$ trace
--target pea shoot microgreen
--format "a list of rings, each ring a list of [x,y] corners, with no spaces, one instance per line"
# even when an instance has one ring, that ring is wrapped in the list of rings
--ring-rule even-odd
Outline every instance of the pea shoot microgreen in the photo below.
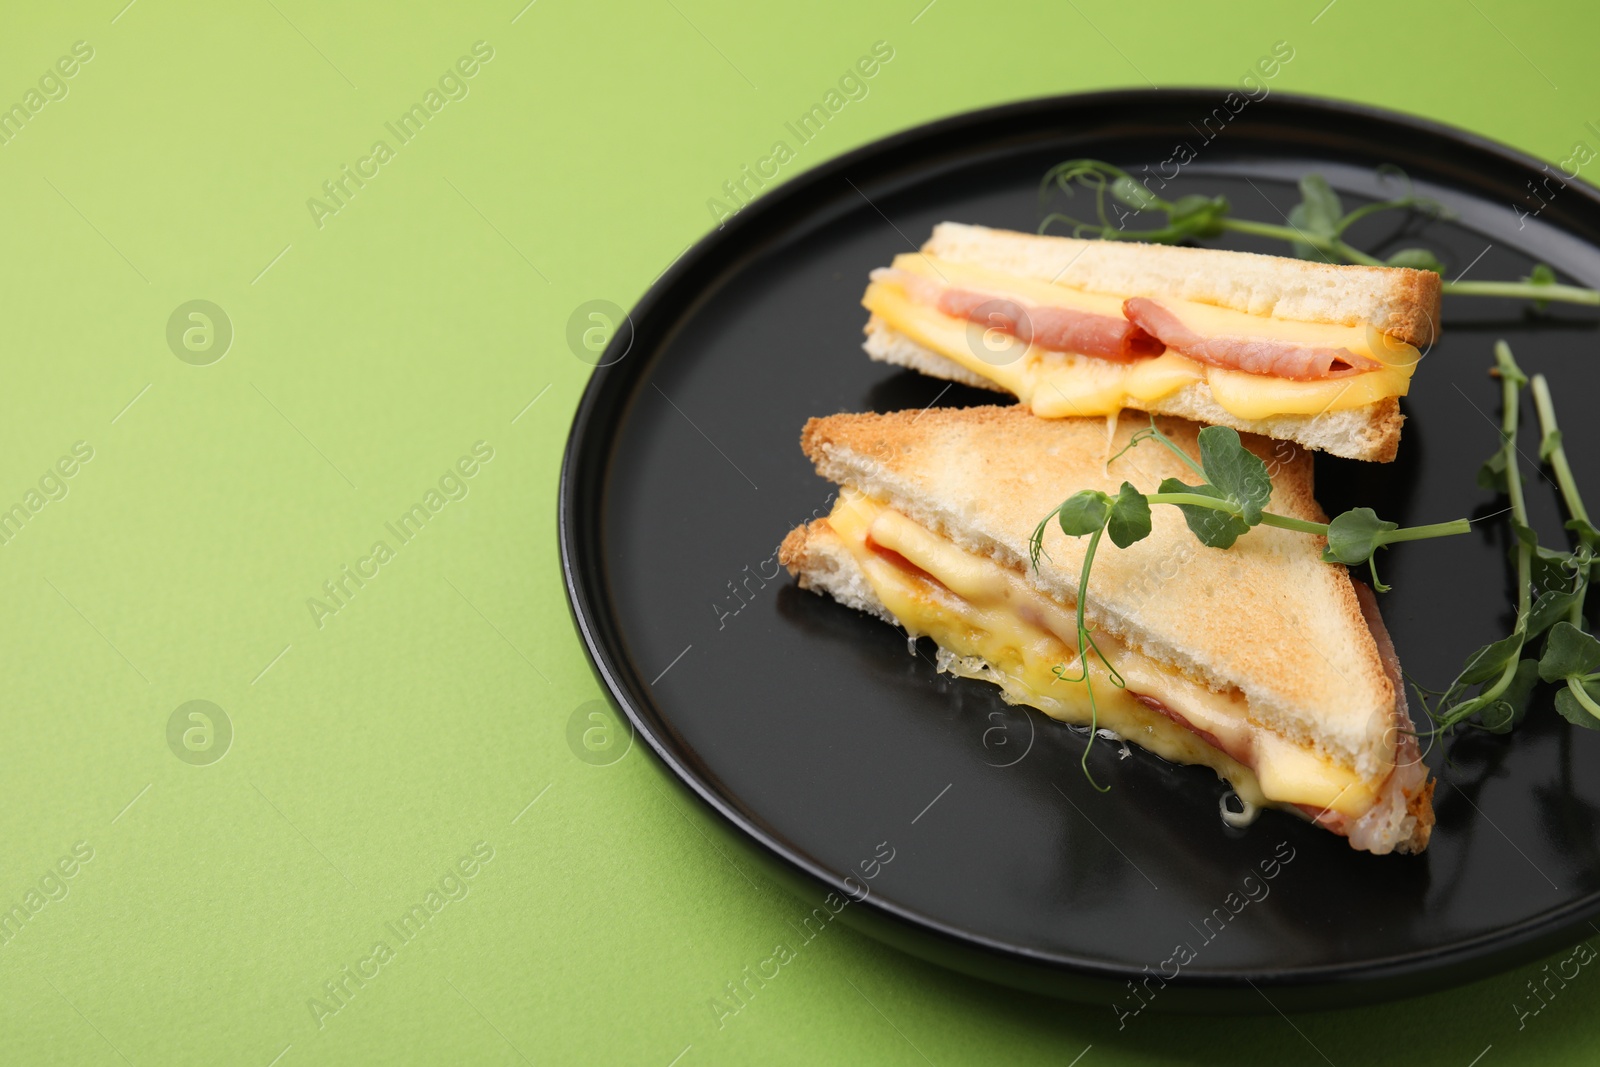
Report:
[[[1600,641],[1586,630],[1585,603],[1590,584],[1600,569],[1600,534],[1592,525],[1572,474],[1547,381],[1542,374],[1529,379],[1520,368],[1504,340],[1494,348],[1502,393],[1501,445],[1479,471],[1479,486],[1506,494],[1510,501],[1513,563],[1517,593],[1516,618],[1512,633],[1475,651],[1449,686],[1440,694],[1417,690],[1439,734],[1467,725],[1499,734],[1510,732],[1525,719],[1537,681],[1562,685],[1555,698],[1556,712],[1577,726],[1600,731]],[[1564,526],[1573,534],[1573,546],[1564,552],[1541,545],[1529,521],[1517,446],[1522,389],[1531,388],[1540,425],[1539,458],[1551,467],[1569,519]]]
[[[1298,182],[1302,199],[1289,212],[1283,225],[1234,217],[1227,197],[1190,194],[1169,201],[1155,194],[1143,182],[1114,165],[1093,159],[1074,159],[1051,167],[1040,184],[1041,207],[1057,192],[1072,198],[1079,189],[1094,193],[1096,221],[1087,221],[1057,212],[1048,213],[1039,227],[1041,233],[1058,226],[1067,226],[1072,236],[1168,243],[1216,238],[1229,231],[1284,241],[1297,258],[1333,263],[1415,268],[1443,274],[1446,268],[1432,251],[1419,247],[1402,248],[1382,260],[1346,242],[1345,232],[1359,220],[1384,212],[1401,211],[1437,218],[1449,215],[1441,204],[1416,194],[1404,172],[1393,166],[1379,167],[1379,174],[1400,184],[1401,195],[1345,211],[1338,195],[1321,174],[1309,173]],[[1600,306],[1600,291],[1558,283],[1554,270],[1541,262],[1524,278],[1514,281],[1442,281],[1445,294],[1532,299],[1541,310],[1552,301]],[[1148,213],[1165,215],[1165,225],[1146,229],[1128,229],[1129,217]]]
[[[1055,673],[1060,680],[1085,684],[1091,715],[1089,740],[1081,764],[1088,775],[1088,756],[1099,724],[1089,661],[1090,652],[1099,657],[1114,687],[1125,687],[1121,676],[1099,648],[1084,617],[1091,571],[1103,535],[1122,550],[1152,534],[1152,504],[1178,507],[1190,531],[1206,547],[1225,550],[1255,526],[1267,526],[1324,537],[1323,561],[1353,566],[1367,563],[1379,591],[1388,589],[1379,581],[1373,560],[1378,549],[1397,542],[1468,533],[1471,527],[1467,519],[1404,529],[1378,518],[1371,509],[1357,508],[1321,523],[1266,511],[1272,495],[1272,480],[1265,463],[1245,447],[1235,429],[1208,425],[1198,433],[1199,462],[1161,431],[1152,417],[1150,425],[1137,431],[1111,461],[1144,442],[1153,440],[1174,453],[1200,479],[1195,485],[1168,476],[1154,493],[1144,493],[1125,480],[1115,495],[1098,490],[1082,490],[1067,498],[1040,521],[1030,538],[1030,560],[1036,569],[1044,553],[1044,539],[1052,519],[1068,537],[1089,537],[1079,575],[1076,616],[1078,655],[1074,674],[1059,666]]]

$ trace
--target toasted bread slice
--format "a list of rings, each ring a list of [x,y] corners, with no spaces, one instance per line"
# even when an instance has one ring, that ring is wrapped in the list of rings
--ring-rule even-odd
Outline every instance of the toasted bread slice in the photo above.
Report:
[[[1249,253],[1111,241],[1039,236],[946,222],[939,225],[921,251],[936,276],[959,264],[979,269],[992,279],[1016,278],[1037,293],[1042,282],[1052,291],[1184,301],[1189,309],[1222,309],[1247,328],[1253,315],[1263,324],[1311,329],[1327,338],[1329,329],[1349,331],[1358,349],[1368,328],[1408,348],[1403,373],[1391,373],[1383,385],[1347,378],[1315,385],[1275,383],[1279,395],[1300,398],[1278,408],[1263,390],[1273,379],[1204,369],[1182,360],[1194,373],[1166,373],[1161,388],[1134,389],[1115,400],[1096,383],[1085,398],[1059,388],[1060,381],[1076,381],[1071,372],[1051,371],[1053,385],[1023,366],[1003,372],[973,352],[971,339],[940,326],[956,321],[942,318],[920,333],[904,320],[889,321],[885,299],[867,295],[873,313],[866,326],[865,350],[872,359],[971,385],[1015,393],[1041,414],[1099,415],[1120,406],[1227,426],[1349,458],[1387,463],[1396,456],[1404,419],[1398,406],[1417,358],[1413,349],[1432,345],[1438,331],[1440,278],[1432,272],[1400,268],[1331,265]],[[1037,358],[1032,351],[1019,358],[1029,366]]]
[[[1041,279],[1083,290],[1129,296],[1169,296],[1277,319],[1345,326],[1367,323],[1419,349],[1435,342],[1438,330],[1442,278],[1435,272],[1405,268],[1334,265],[1256,253],[1121,241],[1091,240],[1029,234],[945,221],[937,226],[921,251],[940,258],[980,264],[1018,276]]]
[[[1295,808],[1373,851],[1421,850],[1433,817],[1398,683],[1346,569],[1320,561],[1321,538],[1257,526],[1226,551],[1201,547],[1174,508],[1157,507],[1150,536],[1122,551],[1105,542],[1096,557],[1084,614],[1136,698],[1123,700],[1124,735],[1176,760],[1211,764],[1249,799]],[[1075,628],[1061,623],[1076,605],[1078,576],[1087,539],[1069,539],[1053,528],[1037,570],[1029,566],[1029,538],[1041,518],[1074,491],[1091,487],[1114,493],[1124,479],[1152,492],[1163,477],[1195,478],[1192,471],[1160,445],[1147,444],[1106,465],[1106,459],[1148,420],[1124,415],[1109,435],[1106,419],[1038,419],[1019,406],[837,416],[808,422],[801,443],[820,474],[849,488],[834,515],[792,532],[779,557],[803,585],[940,641],[942,663],[1001,684],[1010,697],[1071,721],[1087,721],[1057,687],[1011,656],[1011,650],[1049,639],[1063,662],[1076,657]],[[1273,471],[1273,512],[1314,521],[1326,521],[1312,495],[1310,457],[1301,448],[1256,438],[1246,443]],[[969,590],[1003,587],[1005,604],[1029,603],[1021,618],[1057,620],[1024,640],[986,644],[972,635],[1011,625]],[[1154,738],[1161,719],[1178,722],[1198,737],[1221,737],[1226,759],[1215,759],[1174,738]],[[1197,425],[1164,418],[1162,432],[1195,455]],[[1111,686],[1101,686],[1101,711],[1113,710]],[[1319,803],[1340,782],[1353,791]],[[1287,780],[1304,771],[1323,784]]]

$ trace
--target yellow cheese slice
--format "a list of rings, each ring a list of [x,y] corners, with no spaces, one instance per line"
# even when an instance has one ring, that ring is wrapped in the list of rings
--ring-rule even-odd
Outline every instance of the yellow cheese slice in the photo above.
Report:
[[[1174,762],[1210,766],[1251,805],[1303,805],[1357,816],[1372,806],[1379,785],[1251,720],[1246,699],[1239,692],[1219,693],[1101,633],[1096,635],[1098,646],[1126,684],[1118,688],[1100,658],[1090,656],[1089,673],[1094,692],[1093,711],[1078,661],[1075,614],[1029,587],[1022,577],[986,558],[966,551],[879,501],[847,489],[826,521],[861,568],[878,599],[913,636],[930,636],[954,657],[953,672],[998,683],[1009,701],[1030,705],[1063,722],[1105,728]],[[1193,726],[1190,730],[1137,699],[1140,694],[1159,701]],[[1203,731],[1221,742],[1218,748],[1195,731]],[[1228,753],[1249,753],[1248,763]]]
[[[1217,403],[1236,417],[1250,419],[1351,409],[1406,394],[1420,355],[1415,348],[1366,325],[1342,326],[1276,319],[1174,298],[1162,298],[1160,302],[1190,328],[1204,335],[1279,340],[1321,347],[1345,348],[1385,364],[1381,369],[1341,378],[1302,382],[1203,365],[1169,349],[1163,356],[1125,363],[1040,349],[913,299],[903,287],[889,280],[871,282],[862,304],[898,332],[1018,396],[1042,417],[1113,414],[1135,401],[1154,402],[1198,381],[1207,382]],[[942,287],[965,289],[1032,306],[1055,306],[1121,318],[1121,298],[1008,275],[979,266],[915,254],[896,256],[894,268],[919,275]]]

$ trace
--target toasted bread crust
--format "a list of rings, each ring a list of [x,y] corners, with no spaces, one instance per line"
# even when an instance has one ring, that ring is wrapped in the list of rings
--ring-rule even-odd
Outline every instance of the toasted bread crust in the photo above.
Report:
[[[801,565],[804,558],[808,526],[801,526],[791,530],[781,543],[778,550],[778,559],[779,563],[792,571]]]
[[[1257,420],[1235,417],[1214,400],[1209,385],[1202,380],[1151,402],[1128,397],[1127,408],[1162,415],[1171,415],[1205,423],[1229,426],[1239,431],[1297,443],[1316,451],[1369,462],[1390,462],[1397,456],[1404,420],[1397,397],[1361,407],[1312,415],[1283,415]],[[1006,390],[946,357],[899,333],[875,315],[866,324],[864,349],[873,360],[906,367],[931,376],[1010,395]]]
[[[1200,546],[1175,508],[1158,507],[1151,536],[1127,548],[1097,554],[1087,617],[1126,644],[1218,691],[1241,690],[1261,724],[1371,777],[1393,756],[1384,739],[1396,697],[1345,568],[1320,562],[1321,537],[1257,526],[1225,552]],[[1028,566],[1028,539],[1038,521],[1072,492],[1089,487],[1114,493],[1125,478],[1147,493],[1168,475],[1193,482],[1196,475],[1173,455],[1152,442],[1106,466],[1105,459],[1149,419],[1126,414],[1108,443],[1106,419],[1038,420],[1020,405],[837,416],[807,422],[801,444],[821,475],[884,501],[960,546],[1028,576],[1029,583],[1065,605],[1075,605],[1085,541],[1051,530],[1037,571]],[[1244,441],[1274,472],[1271,511],[1312,521],[1327,521],[1313,496],[1310,455],[1292,444],[1245,436]],[[1164,432],[1193,456],[1199,426],[1180,419],[1157,419]]]
[[[1270,255],[1202,248],[1036,235],[947,222],[939,224],[922,250],[928,255],[978,264],[1025,277],[1118,296],[1175,297],[1287,320],[1343,325],[1372,324],[1381,331],[1420,348],[1436,341],[1440,316],[1441,278],[1435,272],[1405,268],[1326,264]]]
[[[1436,820],[1431,801],[1437,781],[1430,778],[1422,789],[1408,798],[1407,813],[1415,819],[1415,828],[1410,839],[1398,847],[1399,852],[1420,853],[1426,849],[1431,837],[1431,832]]]

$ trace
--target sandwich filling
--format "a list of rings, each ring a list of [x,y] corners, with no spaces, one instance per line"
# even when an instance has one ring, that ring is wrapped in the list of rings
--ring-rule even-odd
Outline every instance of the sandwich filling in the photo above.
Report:
[[[1389,746],[1389,762],[1366,777],[1307,743],[1287,738],[1254,718],[1247,697],[1237,690],[1218,691],[1100,631],[1095,637],[1105,661],[1091,654],[1087,672],[1093,683],[1093,708],[1078,657],[1075,613],[1028,584],[1021,573],[968,551],[881,501],[847,489],[827,519],[813,527],[813,536],[837,538],[885,609],[914,637],[929,636],[940,646],[939,668],[999,685],[1010,702],[1030,705],[1065,723],[1107,729],[1173,762],[1209,766],[1251,807],[1277,806],[1293,810],[1349,837],[1358,848],[1363,825],[1391,825],[1404,816],[1422,766],[1396,768],[1396,755],[1406,764],[1409,751],[1402,738]],[[1119,688],[1109,676],[1108,662],[1124,682]]]
[[[1419,355],[1415,348],[1367,324],[1343,326],[1272,318],[1177,298],[1124,297],[1091,292],[923,254],[898,255],[890,268],[875,270],[862,303],[881,323],[1019,397],[1039,416],[1103,415],[1154,402],[1194,384],[1205,383],[1221,408],[1244,420],[1360,408],[1407,392]]]

